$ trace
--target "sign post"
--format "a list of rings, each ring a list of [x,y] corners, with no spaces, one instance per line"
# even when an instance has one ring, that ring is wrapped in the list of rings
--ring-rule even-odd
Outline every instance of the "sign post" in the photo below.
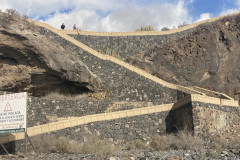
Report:
[[[20,92],[22,93],[17,93],[4,95],[0,95],[0,133],[12,133],[25,132],[25,155],[26,153],[26,148],[27,142],[26,144],[27,124],[27,92]]]

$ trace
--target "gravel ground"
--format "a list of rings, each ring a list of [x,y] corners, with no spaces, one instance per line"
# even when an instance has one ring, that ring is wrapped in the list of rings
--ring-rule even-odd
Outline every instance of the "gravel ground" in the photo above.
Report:
[[[225,150],[221,152],[217,152],[210,150],[204,150],[192,151],[188,150],[176,151],[175,150],[169,151],[158,151],[144,150],[141,150],[137,151],[133,151],[135,152],[128,151],[124,151],[118,152],[113,155],[105,157],[102,157],[94,155],[87,155],[65,154],[55,153],[47,154],[43,154],[39,156],[35,155],[29,155],[26,157],[19,155],[0,156],[0,159],[5,160],[103,160],[137,160],[214,160],[212,159],[221,160],[240,160],[240,150]]]

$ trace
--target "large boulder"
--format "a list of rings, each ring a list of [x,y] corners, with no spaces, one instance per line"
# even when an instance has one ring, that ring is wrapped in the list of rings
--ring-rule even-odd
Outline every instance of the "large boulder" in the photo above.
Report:
[[[4,13],[0,13],[0,90],[11,91],[13,92],[26,91],[36,96],[42,96],[52,92],[59,92],[65,94],[78,94],[90,91],[97,91],[102,88],[102,84],[100,78],[93,74],[83,62],[77,57],[71,55],[71,50],[67,50],[38,33],[38,27],[37,27],[18,17]]]

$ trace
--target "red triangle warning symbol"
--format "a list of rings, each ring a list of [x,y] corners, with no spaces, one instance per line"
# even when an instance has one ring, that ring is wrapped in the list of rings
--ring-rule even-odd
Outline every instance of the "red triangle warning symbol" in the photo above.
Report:
[[[8,101],[4,109],[4,112],[8,112],[13,110],[12,109],[9,102]]]

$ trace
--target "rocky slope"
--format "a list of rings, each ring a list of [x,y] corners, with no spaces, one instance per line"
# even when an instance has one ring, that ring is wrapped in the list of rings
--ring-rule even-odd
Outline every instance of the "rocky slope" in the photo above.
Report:
[[[240,18],[240,14],[225,17],[217,21],[210,23],[204,23],[195,28],[191,31],[186,33],[183,37],[171,40],[169,43],[156,45],[155,47],[149,48],[139,54],[128,59],[127,61],[132,64],[142,68],[152,74],[169,82],[180,84],[186,86],[198,86],[212,90],[223,92],[235,98],[240,94]]]
[[[94,91],[99,90],[102,86],[100,78],[93,74],[84,63],[77,58],[71,55],[71,50],[65,49],[55,42],[53,42],[42,35],[39,34],[38,28],[15,15],[11,15],[4,13],[0,13],[0,90],[11,91],[13,92],[26,91],[36,96],[42,96],[52,92],[58,92],[66,94],[79,94],[83,92]]]
[[[240,155],[238,151],[232,150],[217,151],[202,149],[204,150],[180,150],[158,151],[145,150],[127,151],[123,151],[112,154],[114,155],[102,156],[90,154],[73,154],[53,153],[49,154],[33,155],[28,155],[28,157],[26,157],[19,155],[12,155],[8,156],[6,155],[0,156],[1,160],[43,160],[41,159],[48,160],[81,160],[213,160],[211,159],[220,160],[238,160],[240,159]]]

